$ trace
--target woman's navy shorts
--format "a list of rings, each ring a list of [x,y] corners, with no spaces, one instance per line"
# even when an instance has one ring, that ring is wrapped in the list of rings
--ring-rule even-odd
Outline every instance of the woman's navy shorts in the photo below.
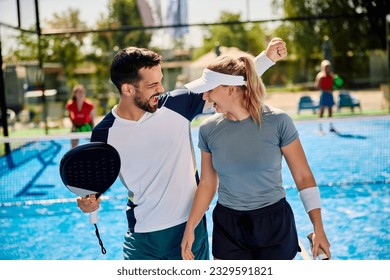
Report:
[[[247,211],[239,211],[222,206],[218,202],[213,211],[213,227],[212,250],[213,255],[215,259],[236,260],[286,260],[293,259],[300,250],[294,216],[291,207],[284,197],[278,202],[272,205],[259,209]]]

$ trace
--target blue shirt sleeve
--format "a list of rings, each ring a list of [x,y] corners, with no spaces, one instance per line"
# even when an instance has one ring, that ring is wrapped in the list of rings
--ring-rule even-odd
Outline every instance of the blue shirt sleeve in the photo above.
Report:
[[[203,99],[203,94],[199,94],[191,92],[186,89],[178,89],[167,93],[162,96],[159,101],[159,107],[163,106],[171,110],[176,112],[184,117],[190,121],[192,121],[197,115],[202,113],[205,103]]]
[[[109,129],[113,125],[115,118],[114,116],[111,112],[105,116],[103,120],[96,125],[92,131],[91,138],[90,142],[102,142],[107,143],[108,139],[108,135]]]

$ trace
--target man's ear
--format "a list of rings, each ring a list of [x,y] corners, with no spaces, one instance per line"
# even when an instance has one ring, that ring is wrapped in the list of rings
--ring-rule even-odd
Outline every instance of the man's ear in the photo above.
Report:
[[[122,94],[127,95],[125,96],[130,96],[134,94],[135,90],[134,86],[128,83],[124,83],[123,85],[122,83],[121,90]]]

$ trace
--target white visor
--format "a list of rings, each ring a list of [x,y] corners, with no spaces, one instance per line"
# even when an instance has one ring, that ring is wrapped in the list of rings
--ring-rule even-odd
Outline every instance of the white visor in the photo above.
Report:
[[[189,83],[185,84],[186,88],[195,93],[203,93],[213,89],[221,85],[234,86],[239,86],[246,85],[246,83],[243,76],[230,75],[217,72],[207,69],[203,71],[202,77]]]

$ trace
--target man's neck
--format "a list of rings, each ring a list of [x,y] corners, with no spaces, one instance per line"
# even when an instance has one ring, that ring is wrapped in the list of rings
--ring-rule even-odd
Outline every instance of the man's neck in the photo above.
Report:
[[[122,118],[127,120],[138,121],[145,113],[145,111],[139,108],[133,104],[124,104],[120,102],[116,108],[116,112],[118,116]]]

